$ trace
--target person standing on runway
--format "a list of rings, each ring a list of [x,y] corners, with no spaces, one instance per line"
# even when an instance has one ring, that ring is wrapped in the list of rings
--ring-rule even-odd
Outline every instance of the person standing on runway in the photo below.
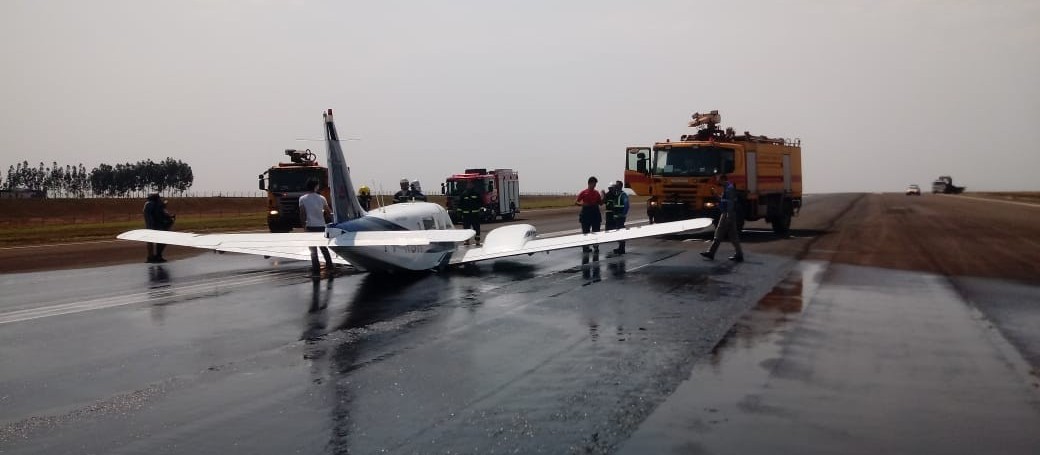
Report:
[[[176,216],[168,212],[166,208],[166,203],[158,193],[151,193],[147,198],[143,210],[143,215],[146,228],[149,229],[167,231],[171,229]],[[147,242],[147,263],[163,263],[168,261],[162,256],[167,244]]]
[[[630,206],[628,197],[623,188],[623,183],[620,181],[615,181],[609,188],[605,198],[605,228],[607,231],[620,229],[624,228],[625,223]],[[618,248],[612,251],[615,255],[621,255],[625,254],[625,241],[618,241]]]
[[[464,191],[460,196],[459,209],[461,213],[463,228],[475,230],[475,242],[477,246],[481,246],[481,234],[480,221],[482,204],[480,191],[476,187],[474,180],[466,180],[466,187]],[[469,245],[469,239],[464,244]]]
[[[308,192],[299,198],[300,218],[307,232],[325,232],[326,217],[331,215],[332,211],[326,199],[318,193],[319,181],[311,180],[307,182]],[[308,247],[310,251],[312,265],[311,276],[320,276],[320,264],[317,253],[318,248],[320,248],[325,260],[327,270],[332,271],[334,266],[328,247]]]
[[[699,253],[708,260],[713,260],[720,243],[724,240],[728,239],[733,245],[735,249],[735,254],[728,259],[737,262],[742,262],[744,258],[740,244],[739,231],[736,218],[737,214],[737,199],[735,187],[729,180],[726,174],[719,175],[719,182],[723,189],[723,193],[720,203],[720,217],[717,225],[712,243],[708,251]]]
[[[576,198],[575,205],[581,206],[581,210],[579,214],[579,220],[583,234],[587,234],[591,232],[600,232],[600,226],[602,221],[602,217],[598,207],[603,204],[603,198],[601,193],[595,189],[598,180],[594,175],[587,180],[588,185],[586,189],[580,192]],[[590,251],[589,246],[583,246],[583,251]],[[594,245],[593,249],[598,252],[598,245]]]

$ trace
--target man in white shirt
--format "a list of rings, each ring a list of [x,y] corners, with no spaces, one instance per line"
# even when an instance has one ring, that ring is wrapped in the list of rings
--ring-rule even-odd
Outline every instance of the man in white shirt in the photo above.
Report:
[[[331,214],[331,209],[325,197],[318,193],[319,182],[312,180],[307,182],[308,192],[299,198],[299,208],[300,218],[307,232],[325,232],[326,214]],[[320,264],[317,254],[318,247],[309,247],[312,261],[312,276],[320,276]],[[326,268],[331,271],[334,267],[330,253],[327,247],[320,247],[326,263]]]

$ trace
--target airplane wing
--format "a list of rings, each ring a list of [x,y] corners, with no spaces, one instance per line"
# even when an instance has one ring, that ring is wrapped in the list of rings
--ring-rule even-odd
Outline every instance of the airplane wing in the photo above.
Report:
[[[501,227],[489,232],[482,246],[466,250],[460,255],[452,258],[451,263],[456,264],[568,248],[676,233],[686,233],[693,234],[713,230],[711,218],[696,219],[646,225],[596,233],[567,235],[558,237],[538,238],[534,226],[526,224],[518,224]]]
[[[125,232],[118,235],[118,239],[160,243],[220,251],[299,260],[310,260],[309,247],[330,246],[330,241],[323,232],[284,233],[202,234],[142,229]],[[350,264],[338,255],[333,255],[333,262],[340,264]]]
[[[438,242],[462,242],[474,236],[474,230],[460,229],[417,231],[382,231],[348,232],[330,228],[331,239],[323,232],[275,233],[207,234],[140,229],[126,232],[118,235],[118,239],[168,244],[221,251],[303,260],[310,260],[309,247],[393,246],[420,246]],[[344,264],[349,263],[334,254],[334,262]]]

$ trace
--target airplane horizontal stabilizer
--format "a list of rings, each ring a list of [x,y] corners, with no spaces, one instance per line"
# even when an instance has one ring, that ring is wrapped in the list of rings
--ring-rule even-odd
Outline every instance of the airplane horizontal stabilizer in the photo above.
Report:
[[[482,247],[469,249],[450,260],[453,264],[473,262],[490,259],[583,246],[677,233],[694,234],[709,231],[713,228],[711,218],[696,219],[654,224],[588,234],[577,234],[545,238],[535,237],[533,225],[511,225],[496,229],[489,232]]]

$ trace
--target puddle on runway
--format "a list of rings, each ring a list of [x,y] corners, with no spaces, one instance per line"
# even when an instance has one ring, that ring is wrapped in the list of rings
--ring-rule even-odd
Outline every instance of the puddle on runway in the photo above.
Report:
[[[781,357],[783,347],[781,343],[787,333],[795,327],[794,323],[806,309],[819,286],[826,263],[817,261],[802,261],[753,308],[743,315],[711,353],[708,361],[696,364],[688,379],[676,389],[670,401],[701,404],[698,414],[704,417],[688,423],[689,409],[672,409],[666,406],[659,407],[644,423],[642,431],[653,432],[629,441],[620,453],[662,453],[671,448],[669,441],[679,441],[689,438],[690,434],[710,431],[711,426],[727,422],[728,409],[735,404],[743,407],[756,405],[744,397],[748,390],[756,390],[768,381],[777,359]],[[698,400],[674,397],[683,394],[698,395]]]
[[[792,271],[735,324],[723,339],[713,350],[711,356],[711,364],[717,367],[730,363],[745,364],[739,357],[750,357],[764,361],[779,354],[779,347],[776,343],[791,326],[789,323],[796,320],[810,302],[820,283],[820,275],[825,267],[825,263],[812,261],[802,261]],[[753,350],[757,352],[747,352]]]
[[[697,364],[691,374],[691,379],[702,380],[704,376],[715,376],[716,385],[740,394],[747,390],[746,386],[766,379],[775,359],[780,357],[782,347],[779,343],[810,302],[820,283],[820,275],[825,268],[825,263],[813,261],[802,261],[793,270],[734,325],[719,344],[712,351],[708,364]]]

